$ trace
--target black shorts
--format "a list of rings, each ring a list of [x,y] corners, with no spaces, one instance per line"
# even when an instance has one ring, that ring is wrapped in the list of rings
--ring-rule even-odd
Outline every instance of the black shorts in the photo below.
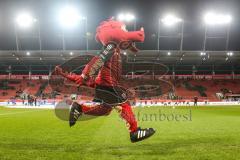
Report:
[[[127,101],[128,99],[127,93],[125,89],[121,87],[115,86],[96,86],[94,100],[92,101],[97,102],[104,103],[108,105],[116,105],[121,104]]]

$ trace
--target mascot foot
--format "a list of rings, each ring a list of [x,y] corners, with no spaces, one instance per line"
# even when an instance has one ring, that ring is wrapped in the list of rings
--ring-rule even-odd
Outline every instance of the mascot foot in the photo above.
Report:
[[[149,128],[145,129],[138,128],[137,131],[130,133],[130,139],[132,143],[136,142],[141,141],[151,136],[155,133],[155,130],[153,128]]]
[[[81,104],[80,106],[77,102],[73,102],[71,106],[69,118],[69,124],[71,128],[74,124],[75,126],[75,124],[78,119],[82,114],[82,109]]]

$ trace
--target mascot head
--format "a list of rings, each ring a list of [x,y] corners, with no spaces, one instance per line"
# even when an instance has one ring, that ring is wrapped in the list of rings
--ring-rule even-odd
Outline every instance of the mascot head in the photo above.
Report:
[[[144,30],[142,27],[139,31],[127,31],[126,29],[126,25],[123,23],[119,21],[113,20],[113,18],[110,19],[106,21],[104,21],[97,27],[96,34],[96,40],[105,46],[109,43],[114,43],[120,46],[120,49],[130,49],[135,52],[137,51],[137,49],[134,45],[134,42],[143,42],[145,37]]]

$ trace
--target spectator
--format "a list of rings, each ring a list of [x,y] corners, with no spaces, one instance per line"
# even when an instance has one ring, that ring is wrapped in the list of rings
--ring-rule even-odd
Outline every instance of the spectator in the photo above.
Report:
[[[197,106],[198,98],[196,95],[194,98],[194,106]]]

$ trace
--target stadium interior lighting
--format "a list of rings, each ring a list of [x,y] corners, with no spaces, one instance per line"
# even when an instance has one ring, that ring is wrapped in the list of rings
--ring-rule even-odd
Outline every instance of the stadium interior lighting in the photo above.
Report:
[[[68,53],[72,56],[74,53],[72,52]]]
[[[26,52],[26,55],[29,56],[30,56],[30,52]]]
[[[227,52],[227,56],[233,56],[233,52]]]
[[[222,25],[231,23],[232,19],[232,17],[230,15],[220,14],[210,12],[206,14],[205,14],[204,18],[204,22],[208,25]]]
[[[162,23],[167,26],[172,26],[176,24],[177,23],[182,22],[182,19],[179,18],[173,15],[168,15],[163,18],[161,20]]]
[[[135,16],[133,14],[127,13],[125,14],[121,13],[123,14],[119,14],[117,18],[118,20],[123,21],[127,21],[127,22],[131,21],[135,19]]]
[[[76,8],[71,6],[67,6],[60,10],[59,17],[59,21],[62,26],[68,28],[75,27],[81,20],[85,20],[86,18],[87,17],[80,16],[79,12]]]
[[[201,52],[200,54],[201,56],[205,56],[207,54],[205,52]]]
[[[19,26],[22,28],[28,28],[32,26],[37,20],[34,18],[28,13],[23,13],[19,14],[16,18],[16,22],[18,25]]]
[[[171,52],[168,52],[167,55],[170,56],[171,54]]]

